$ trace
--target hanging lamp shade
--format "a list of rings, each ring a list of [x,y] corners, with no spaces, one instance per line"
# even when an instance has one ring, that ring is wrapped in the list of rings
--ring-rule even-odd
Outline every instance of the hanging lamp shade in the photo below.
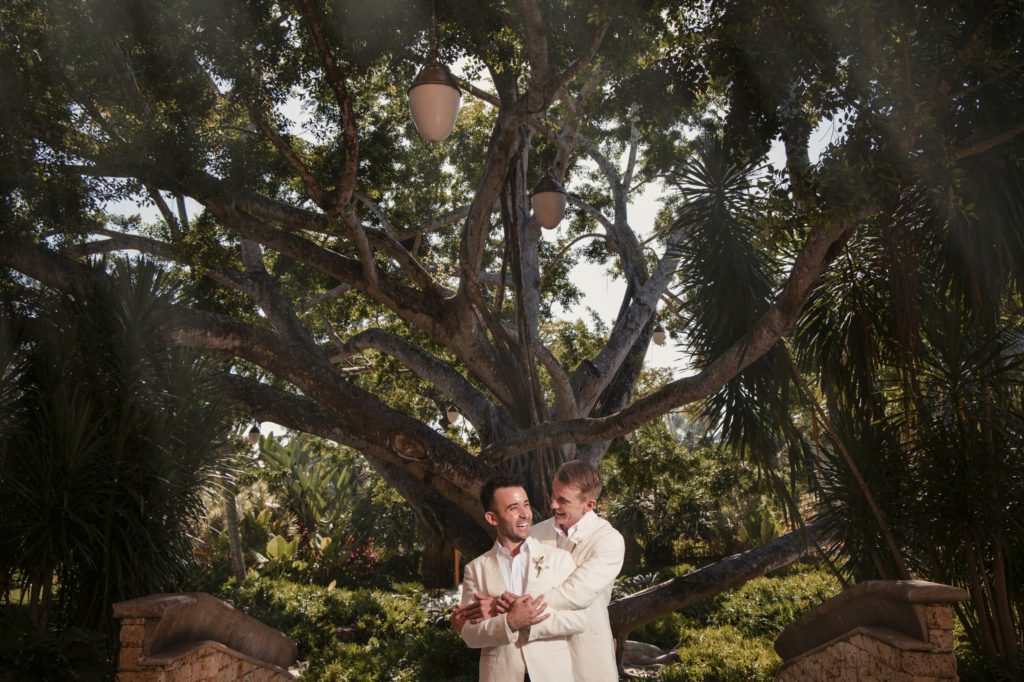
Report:
[[[555,229],[564,217],[566,205],[566,194],[564,188],[550,174],[542,178],[539,183],[535,186],[531,195],[531,205],[535,216],[540,224],[547,229]]]
[[[657,325],[653,331],[652,338],[655,344],[661,346],[665,345],[666,339],[666,331],[661,325]]]
[[[410,110],[416,129],[422,138],[431,142],[443,141],[453,130],[457,117],[461,100],[461,91],[447,67],[435,60],[432,64],[423,68],[415,78],[408,92]]]
[[[460,414],[459,411],[455,405],[451,405],[447,408],[446,415],[448,420],[450,424],[454,424],[458,419]]]
[[[257,425],[253,425],[249,431],[248,430],[247,438],[250,445],[256,445],[259,441],[261,434],[259,427]]]

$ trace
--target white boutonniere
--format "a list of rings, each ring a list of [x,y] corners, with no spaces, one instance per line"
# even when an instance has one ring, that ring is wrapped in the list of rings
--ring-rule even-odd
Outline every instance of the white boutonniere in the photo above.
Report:
[[[583,542],[584,538],[573,538],[571,541],[571,546],[569,550],[570,554],[574,553],[580,544]]]
[[[544,569],[549,567],[546,556],[537,556],[533,561],[536,572],[536,576],[539,577],[541,573]]]

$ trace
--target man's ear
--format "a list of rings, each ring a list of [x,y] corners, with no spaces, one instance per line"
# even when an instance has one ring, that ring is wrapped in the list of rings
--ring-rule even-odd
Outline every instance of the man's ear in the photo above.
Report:
[[[491,525],[496,526],[498,525],[498,521],[496,515],[491,511],[487,511],[484,516],[486,521]]]
[[[596,499],[592,498],[585,503],[585,507],[587,511],[591,511],[595,509],[596,505]]]

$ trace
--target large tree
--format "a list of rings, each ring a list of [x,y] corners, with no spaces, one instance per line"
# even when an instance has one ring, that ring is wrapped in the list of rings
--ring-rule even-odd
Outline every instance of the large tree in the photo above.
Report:
[[[161,332],[168,340],[228,357],[218,387],[224,398],[255,416],[356,447],[416,509],[433,533],[473,553],[487,544],[475,493],[495,467],[514,468],[530,482],[531,496],[543,503],[550,474],[567,457],[599,463],[611,440],[688,403],[716,397],[723,409],[744,410],[741,396],[764,398],[778,416],[787,410],[754,375],[785,358],[780,341],[793,330],[822,270],[840,253],[857,260],[849,240],[858,228],[875,229],[893,216],[893,201],[918,187],[954,212],[971,210],[958,185],[969,163],[1011,164],[1020,147],[1021,40],[1019,3],[873,3],[862,0],[750,2],[538,2],[323,2],[95,0],[77,3],[13,0],[0,9],[2,77],[0,255],[11,287],[42,285],[86,296],[109,275],[90,258],[101,253],[141,251],[180,271],[186,294],[165,305]],[[682,290],[672,295],[679,257],[698,253],[711,225],[734,230],[765,257],[748,258],[720,281],[746,289],[727,303],[740,321],[706,328],[694,353],[701,367],[647,395],[632,394],[662,299],[692,331],[718,290],[683,272]],[[617,316],[602,346],[585,353],[547,325],[553,306],[579,297],[569,273],[580,257],[609,263],[628,285]],[[450,139],[436,146],[419,141],[406,115],[405,96],[416,67],[428,61],[433,22],[441,58],[461,65],[464,95],[460,124]],[[529,211],[529,188],[548,170],[570,187],[570,219],[551,246]],[[631,224],[630,196],[658,178],[677,191],[658,226]],[[766,177],[767,194],[740,181],[777,138],[786,146],[786,170]],[[808,138],[817,124],[831,119],[841,128],[819,162],[811,164]],[[161,223],[111,215],[126,200],[156,207]],[[471,433],[438,427],[436,419],[450,401],[473,427]],[[718,165],[690,161],[698,153],[712,154]]]

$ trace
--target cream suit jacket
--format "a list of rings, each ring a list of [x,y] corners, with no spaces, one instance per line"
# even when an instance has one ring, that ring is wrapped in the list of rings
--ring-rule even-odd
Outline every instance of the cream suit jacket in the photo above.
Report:
[[[572,656],[567,640],[568,636],[584,632],[588,615],[582,610],[554,610],[548,607],[549,618],[519,632],[510,631],[506,622],[507,614],[501,614],[475,625],[466,622],[460,634],[469,647],[481,649],[479,675],[480,682],[522,682],[525,671],[529,671],[531,682],[566,682],[573,679]],[[568,552],[528,539],[530,555],[527,570],[526,593],[535,596],[543,594],[564,581],[576,568]],[[461,601],[463,605],[473,601],[475,592],[499,595],[507,590],[498,560],[496,546],[470,562],[465,569]]]
[[[623,565],[625,549],[623,536],[606,521],[594,514],[579,521],[586,524],[579,528],[571,554],[577,568],[565,582],[545,594],[550,609],[586,609],[587,627],[585,632],[570,638],[575,682],[618,682],[618,677],[613,638],[610,627],[607,607],[611,599],[612,586]],[[546,546],[558,547],[553,517],[533,526],[531,535]]]

